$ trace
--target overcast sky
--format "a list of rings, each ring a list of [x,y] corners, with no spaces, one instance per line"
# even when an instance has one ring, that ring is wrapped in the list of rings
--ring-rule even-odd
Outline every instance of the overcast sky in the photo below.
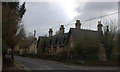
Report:
[[[60,25],[65,25],[65,32],[68,32],[71,26],[73,29],[75,26],[74,24],[76,19],[78,19],[82,21],[96,17],[113,13],[118,11],[118,3],[116,2],[79,2],[75,0],[69,0],[69,2],[66,0],[67,1],[55,2],[26,2],[26,12],[23,18],[23,23],[27,34],[32,33],[33,35],[33,31],[36,30],[37,32],[36,37],[45,35],[46,34],[48,35],[49,28],[53,28],[53,34],[55,34],[55,32],[59,30]],[[101,20],[103,24],[105,21],[112,20],[115,22],[117,22],[117,14],[103,18],[101,18],[85,22],[81,22],[82,24],[82,28],[85,29],[97,30],[97,21],[100,20]]]

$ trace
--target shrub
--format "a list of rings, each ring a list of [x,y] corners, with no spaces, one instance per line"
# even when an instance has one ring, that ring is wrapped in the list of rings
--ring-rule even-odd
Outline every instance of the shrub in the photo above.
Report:
[[[62,53],[61,51],[58,55],[60,61],[68,60],[67,59],[67,53],[69,52],[64,51]]]
[[[78,39],[78,41],[76,41],[74,46],[72,49],[71,47],[70,54],[72,57],[72,59],[77,60],[82,60],[86,61],[97,60],[98,58],[98,52],[99,44],[97,40],[95,39],[84,37],[86,38]]]

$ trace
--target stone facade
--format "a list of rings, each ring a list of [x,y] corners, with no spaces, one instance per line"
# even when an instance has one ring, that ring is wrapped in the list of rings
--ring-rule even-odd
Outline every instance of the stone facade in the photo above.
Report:
[[[37,41],[36,40],[32,42],[29,47],[29,54],[37,54]]]

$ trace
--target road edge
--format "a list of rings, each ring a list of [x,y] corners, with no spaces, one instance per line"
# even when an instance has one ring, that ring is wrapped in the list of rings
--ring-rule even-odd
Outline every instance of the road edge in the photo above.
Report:
[[[23,70],[30,70],[30,69],[19,62],[16,61],[14,62],[16,66]]]

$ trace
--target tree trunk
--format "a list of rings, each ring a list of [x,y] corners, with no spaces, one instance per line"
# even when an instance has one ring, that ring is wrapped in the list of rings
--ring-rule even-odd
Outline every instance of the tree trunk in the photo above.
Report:
[[[3,56],[3,61],[5,58],[5,54],[4,50],[2,54]]]
[[[12,46],[12,50],[11,53],[13,54],[11,54],[13,61],[14,59],[14,51]]]

